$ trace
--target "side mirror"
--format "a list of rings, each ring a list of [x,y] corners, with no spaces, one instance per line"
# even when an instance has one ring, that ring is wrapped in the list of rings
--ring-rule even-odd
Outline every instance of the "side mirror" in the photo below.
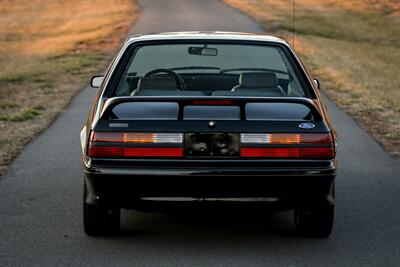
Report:
[[[104,79],[104,76],[93,76],[91,79],[91,87],[95,88],[99,88],[101,85]]]
[[[316,78],[314,78],[313,81],[315,85],[319,90],[320,88],[320,81]]]

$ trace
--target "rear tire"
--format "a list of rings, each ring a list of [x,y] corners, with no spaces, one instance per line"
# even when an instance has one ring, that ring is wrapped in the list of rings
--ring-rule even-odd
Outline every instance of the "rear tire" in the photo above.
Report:
[[[91,204],[87,204],[85,201],[87,193],[87,186],[84,180],[83,187],[83,217],[84,231],[87,235],[92,236],[100,236],[114,234],[118,232],[120,228],[120,209],[112,209],[103,205]]]
[[[299,233],[306,236],[317,237],[327,237],[331,235],[333,226],[334,214],[334,205],[326,205],[324,206],[315,207],[309,208],[299,208],[294,210],[294,219],[296,228]]]

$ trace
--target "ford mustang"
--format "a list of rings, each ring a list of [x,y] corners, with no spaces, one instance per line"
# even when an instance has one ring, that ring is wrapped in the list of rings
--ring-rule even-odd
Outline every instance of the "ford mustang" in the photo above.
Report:
[[[327,237],[332,233],[334,210],[334,180],[336,173],[336,135],[319,92],[319,82],[309,76],[302,63],[285,40],[276,37],[260,34],[217,32],[176,32],[133,36],[126,41],[109,66],[104,76],[92,77],[92,87],[99,88],[91,106],[87,121],[80,134],[84,174],[83,183],[83,216],[85,233],[94,236],[114,233],[120,229],[120,212],[121,208],[149,211],[165,208],[177,208],[201,203],[202,207],[222,204],[255,206],[270,205],[282,210],[294,210],[294,225],[301,235]]]

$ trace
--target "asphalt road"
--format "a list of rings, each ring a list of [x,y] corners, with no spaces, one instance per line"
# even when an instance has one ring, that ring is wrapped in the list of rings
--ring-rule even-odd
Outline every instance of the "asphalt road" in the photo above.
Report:
[[[70,107],[53,125],[29,145],[0,179],[0,266],[44,266],[69,265],[100,266],[240,266],[296,265],[301,266],[400,266],[400,164],[388,156],[377,143],[348,116],[327,100],[329,110],[340,136],[340,168],[337,180],[337,205],[334,232],[331,238],[325,239],[298,238],[293,231],[291,212],[272,214],[236,212],[222,215],[211,214],[187,215],[149,214],[129,211],[123,212],[122,225],[123,233],[119,236],[103,238],[89,238],[82,233],[81,202],[81,175],[79,133],[95,90],[86,89],[74,99]],[[134,33],[181,30],[226,30],[258,32],[262,30],[257,24],[239,12],[216,1],[198,0],[165,1],[161,0],[141,0],[142,15],[133,29]]]

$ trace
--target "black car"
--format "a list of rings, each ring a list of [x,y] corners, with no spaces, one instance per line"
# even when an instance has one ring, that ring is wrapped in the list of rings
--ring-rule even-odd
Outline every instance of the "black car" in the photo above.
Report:
[[[179,207],[185,204],[205,203],[218,205],[222,203],[254,205],[273,205],[282,209],[293,209],[295,226],[301,234],[324,237],[331,235],[334,213],[334,180],[336,173],[336,136],[319,93],[319,82],[311,78],[286,41],[275,37],[257,34],[218,32],[178,32],[135,36],[127,40],[108,68],[105,75],[92,77],[92,87],[100,87],[90,109],[87,122],[81,132],[84,171],[83,200],[84,229],[87,235],[100,235],[114,233],[120,229],[120,209],[153,210],[157,207]]]

